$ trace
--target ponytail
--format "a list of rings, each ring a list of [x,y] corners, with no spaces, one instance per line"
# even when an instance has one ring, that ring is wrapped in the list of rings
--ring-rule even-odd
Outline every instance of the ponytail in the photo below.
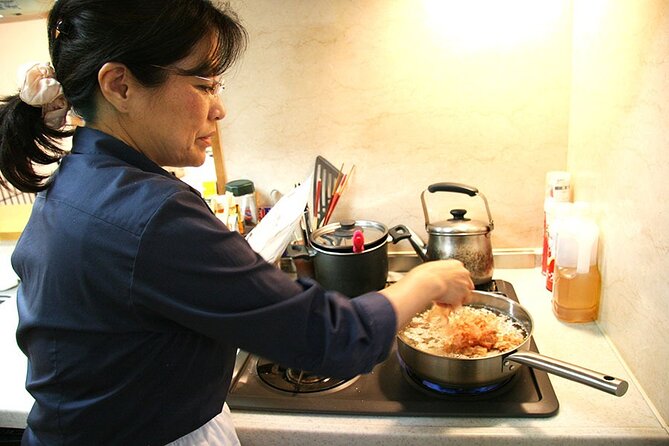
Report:
[[[42,115],[42,108],[29,105],[22,100],[18,94],[0,99],[0,174],[0,187],[7,187],[7,182],[22,192],[37,192],[46,188],[48,175],[41,174],[35,170],[36,165],[48,165],[58,161],[64,156],[65,152],[59,147],[58,140],[71,135],[72,131],[55,129],[47,126]]]

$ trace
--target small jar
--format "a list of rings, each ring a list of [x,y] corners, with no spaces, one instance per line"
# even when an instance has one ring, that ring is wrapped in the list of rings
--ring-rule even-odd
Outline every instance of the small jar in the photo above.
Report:
[[[252,181],[244,179],[240,179],[226,183],[226,191],[231,192],[235,198],[235,202],[239,207],[240,213],[243,217],[244,227],[244,233],[248,233],[258,222],[258,214],[255,191],[254,184]]]

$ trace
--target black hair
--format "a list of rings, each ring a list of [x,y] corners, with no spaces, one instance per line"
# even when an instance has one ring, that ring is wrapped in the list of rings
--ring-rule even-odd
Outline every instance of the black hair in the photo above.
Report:
[[[247,40],[246,32],[234,13],[225,5],[214,5],[208,0],[58,0],[50,12],[48,19],[48,31],[49,50],[56,78],[62,85],[64,95],[76,113],[89,123],[95,121],[98,86],[97,73],[106,62],[118,62],[127,66],[139,82],[148,87],[156,87],[165,82],[168,73],[160,67],[168,66],[190,55],[205,38],[211,38],[213,42],[208,54],[198,64],[182,73],[212,76],[225,72],[244,51]],[[8,182],[23,192],[34,192],[47,188],[46,177],[35,172],[34,164],[50,164],[65,156],[57,143],[58,139],[71,135],[71,131],[54,130],[47,127],[42,120],[41,109],[24,103],[16,95],[0,99],[0,188]]]

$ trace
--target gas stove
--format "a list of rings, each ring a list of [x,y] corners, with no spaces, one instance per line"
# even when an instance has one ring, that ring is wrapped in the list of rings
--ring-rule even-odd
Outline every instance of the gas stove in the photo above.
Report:
[[[230,386],[227,403],[234,410],[270,412],[411,416],[474,417],[548,417],[557,414],[559,404],[551,382],[545,372],[524,367],[507,382],[497,387],[471,390],[463,393],[440,388],[411,375],[402,364],[394,348],[388,358],[373,369],[371,373],[358,376],[349,380],[335,380],[285,368],[250,354],[241,364]],[[494,279],[489,285],[478,288],[502,294],[513,300],[519,301],[511,283]],[[537,352],[537,347],[533,339],[529,350]]]

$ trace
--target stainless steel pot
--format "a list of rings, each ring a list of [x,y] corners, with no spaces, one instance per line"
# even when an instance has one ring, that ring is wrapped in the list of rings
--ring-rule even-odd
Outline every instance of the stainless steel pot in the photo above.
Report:
[[[431,185],[421,193],[421,201],[425,219],[425,226],[429,237],[426,245],[416,234],[411,231],[410,242],[417,253],[424,261],[446,259],[452,258],[461,261],[470,273],[473,281],[476,285],[489,282],[492,278],[494,269],[491,236],[494,225],[486,198],[476,188],[462,184],[444,182]],[[466,194],[473,197],[477,195],[481,197],[484,203],[488,218],[488,223],[467,218],[465,209],[454,209],[450,211],[452,218],[436,222],[431,222],[425,199],[425,192],[449,192]]]
[[[398,334],[397,339],[398,354],[411,372],[434,383],[449,387],[466,389],[487,386],[506,381],[524,365],[569,379],[617,396],[623,396],[629,387],[627,382],[617,378],[532,352],[528,351],[533,329],[533,322],[529,313],[519,304],[505,297],[491,293],[474,291],[469,305],[487,308],[512,318],[524,331],[526,335],[523,342],[514,349],[491,356],[480,358],[467,358],[439,356],[421,351],[409,345]]]
[[[380,290],[385,287],[388,273],[388,242],[397,243],[400,239],[408,238],[409,234],[396,232],[394,228],[389,229],[381,223],[367,220],[335,222],[313,231],[309,239],[311,247],[293,246],[289,247],[289,255],[294,259],[311,260],[313,263],[314,277],[324,288],[341,292],[347,296],[354,297],[372,291]],[[363,236],[362,248],[361,252],[354,252],[354,236],[357,232]]]

